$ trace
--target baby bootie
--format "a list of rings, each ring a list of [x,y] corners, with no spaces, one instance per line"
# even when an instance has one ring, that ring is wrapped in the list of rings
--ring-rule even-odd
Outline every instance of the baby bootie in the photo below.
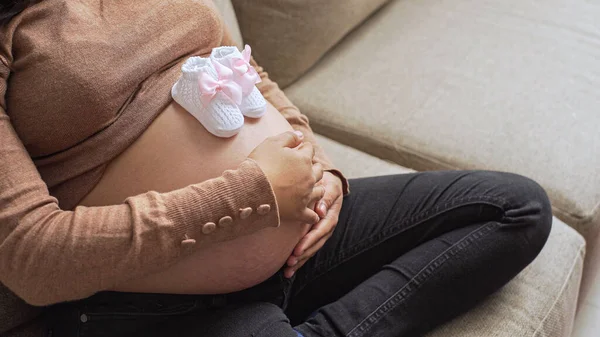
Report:
[[[242,102],[239,107],[243,115],[253,118],[258,118],[264,115],[266,111],[266,102],[260,91],[256,88],[255,84],[261,81],[260,76],[250,64],[251,47],[247,44],[241,54],[236,46],[225,46],[212,49],[211,58],[214,63],[221,63],[233,71],[235,80],[242,88],[243,95]]]
[[[182,65],[182,74],[171,90],[173,99],[196,118],[208,131],[216,136],[226,138],[236,135],[244,124],[244,118],[238,106],[242,101],[242,87],[234,81],[232,70],[220,64],[213,64],[209,58],[191,57]]]

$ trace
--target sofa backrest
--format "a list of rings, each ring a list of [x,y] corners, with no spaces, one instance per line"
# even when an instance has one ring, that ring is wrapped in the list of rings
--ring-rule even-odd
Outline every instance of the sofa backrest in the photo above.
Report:
[[[213,0],[222,15],[225,23],[232,37],[236,42],[239,48],[243,46],[242,37],[239,27],[235,12],[231,0]]]
[[[280,86],[285,87],[298,78],[317,62],[324,54],[354,28],[359,25],[389,0],[254,0],[232,0],[244,41],[252,46],[253,54],[258,63],[267,69],[273,79],[277,81]]]

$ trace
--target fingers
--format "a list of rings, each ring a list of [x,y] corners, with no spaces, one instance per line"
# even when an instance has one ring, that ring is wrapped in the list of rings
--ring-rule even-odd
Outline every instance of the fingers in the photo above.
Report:
[[[295,273],[298,270],[313,256],[321,249],[330,237],[331,237],[332,233],[329,233],[328,235],[322,238],[314,245],[309,248],[305,253],[305,254],[300,257],[291,256],[288,260],[288,266],[284,270],[284,277],[291,278]]]
[[[314,147],[311,143],[305,142],[300,146],[299,150],[301,153],[303,155],[310,158],[312,162],[312,160],[314,156],[315,151]]]
[[[318,251],[322,248],[329,238],[330,238],[331,234],[329,234],[323,237],[314,244],[307,249],[303,255],[298,258],[299,263],[302,261],[306,260],[311,257],[315,255],[317,251]]]
[[[313,204],[313,205],[318,201],[322,199],[325,195],[326,190],[325,186],[321,185],[319,185],[314,187],[310,195],[309,201],[308,203],[309,205]]]
[[[326,216],[327,212],[327,205],[324,198],[315,204],[315,208],[314,209],[317,214],[322,218],[323,218]]]
[[[317,243],[321,239],[328,236],[332,232],[335,227],[336,223],[333,222],[333,219],[328,218],[324,218],[311,229],[302,239],[296,246],[292,254],[298,257],[305,255],[307,249],[308,249]]]
[[[322,164],[318,163],[317,163],[313,165],[313,177],[315,178],[315,182],[318,182],[322,180],[324,173]]]
[[[330,185],[324,180],[322,181],[326,182],[320,186],[324,186],[325,193],[324,197],[317,201],[314,208],[315,212],[322,218],[324,218],[327,214],[328,209],[331,205],[332,204],[331,197],[332,193]]]
[[[278,143],[282,146],[285,147],[294,148],[301,144],[303,140],[304,136],[301,131],[290,131],[283,133],[273,137],[273,140]]]
[[[289,267],[284,270],[284,277],[286,278],[290,278],[294,275],[296,270],[302,267],[306,261],[301,262],[303,263],[297,265],[297,266],[293,268]]]
[[[291,278],[295,273],[298,270],[308,261],[308,259],[304,259],[300,260],[298,257],[294,256],[290,256],[287,261],[287,265],[284,270],[284,277],[289,278]]]
[[[318,214],[312,210],[308,208],[305,208],[300,217],[300,221],[304,223],[313,225],[314,224],[318,223],[320,219]]]
[[[291,255],[288,259],[286,263],[288,267],[293,267],[297,265],[299,261],[299,258],[297,256],[293,255]]]

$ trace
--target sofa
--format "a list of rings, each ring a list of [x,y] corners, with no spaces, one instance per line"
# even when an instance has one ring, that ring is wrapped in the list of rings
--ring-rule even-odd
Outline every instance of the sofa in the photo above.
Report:
[[[223,0],[217,2],[238,44],[250,43],[255,58],[310,120],[321,144],[337,166],[349,177],[404,173],[414,170],[482,169],[516,172],[533,178],[544,186],[552,200],[555,217],[550,238],[537,259],[506,286],[470,312],[428,333],[429,337],[454,336],[600,336],[600,254],[596,248],[600,230],[600,37],[600,3],[583,0],[345,0]]]
[[[545,187],[552,200],[555,217],[549,240],[537,259],[508,284],[474,309],[429,333],[428,337],[472,336],[521,337],[600,336],[600,248],[600,171],[600,94],[600,3],[586,0],[317,0],[215,0],[232,35],[240,46],[249,43],[257,60],[282,87],[294,103],[308,116],[321,144],[337,166],[350,178],[437,169],[486,169],[516,172],[534,178]],[[40,325],[37,320],[11,331],[10,336],[31,336]],[[0,320],[27,320],[18,311]]]

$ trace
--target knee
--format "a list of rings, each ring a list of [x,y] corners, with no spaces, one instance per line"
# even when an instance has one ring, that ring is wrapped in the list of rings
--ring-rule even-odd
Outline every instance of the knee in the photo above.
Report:
[[[552,225],[552,210],[551,203],[545,190],[540,184],[529,178],[517,174],[507,173],[499,173],[500,185],[502,187],[506,202],[503,225],[510,228],[520,228],[521,230],[513,231],[518,235],[522,235],[527,243],[524,248],[525,252],[533,260],[543,248],[548,238]]]

